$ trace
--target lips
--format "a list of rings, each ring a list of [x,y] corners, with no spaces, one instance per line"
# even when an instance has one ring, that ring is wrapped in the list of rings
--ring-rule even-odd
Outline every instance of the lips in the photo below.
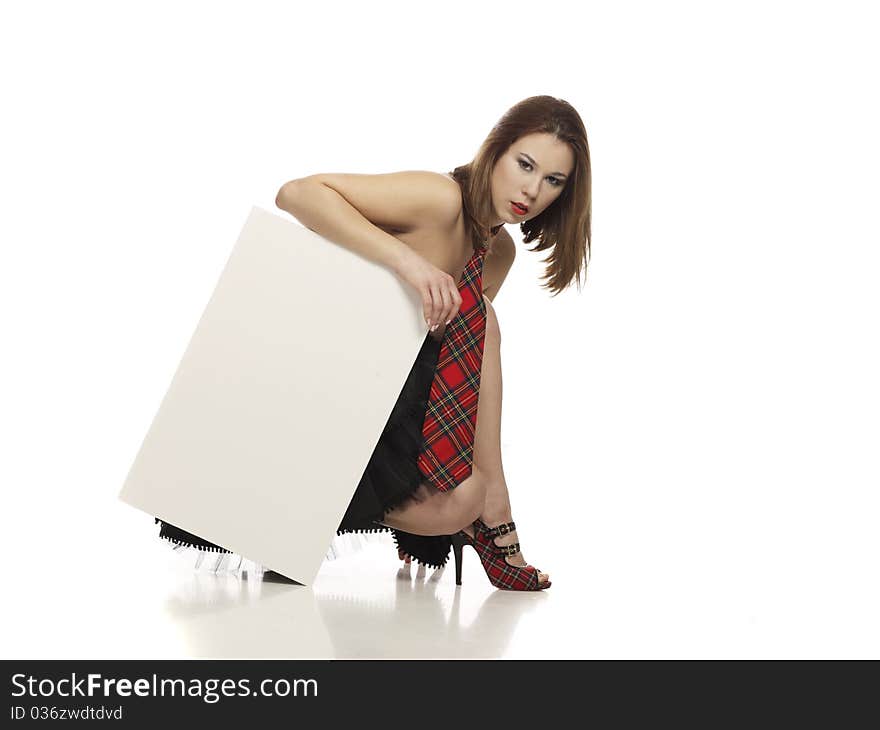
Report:
[[[528,207],[516,202],[511,201],[511,205],[514,212],[520,215],[525,215],[528,211]]]

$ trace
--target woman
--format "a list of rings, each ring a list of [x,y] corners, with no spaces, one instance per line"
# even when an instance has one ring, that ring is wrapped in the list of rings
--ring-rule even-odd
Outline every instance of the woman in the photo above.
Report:
[[[419,293],[429,330],[337,533],[391,531],[402,557],[438,567],[446,563],[450,547],[454,548],[457,584],[461,584],[461,549],[473,545],[493,586],[509,590],[540,590],[550,586],[549,576],[528,565],[521,553],[502,466],[500,440],[501,400],[500,330],[491,301],[496,296],[513,261],[517,247],[502,225],[518,222],[526,243],[537,240],[534,252],[549,249],[545,287],[557,294],[585,273],[591,250],[591,168],[586,130],[576,110],[565,101],[544,95],[523,100],[503,114],[471,162],[446,175],[421,170],[382,174],[317,174],[285,183],[278,192],[275,204],[317,233],[387,267]],[[224,550],[163,522],[162,537],[208,549]]]

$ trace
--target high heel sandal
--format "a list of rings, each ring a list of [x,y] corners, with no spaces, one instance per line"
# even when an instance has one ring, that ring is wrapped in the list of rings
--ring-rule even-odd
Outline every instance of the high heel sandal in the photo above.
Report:
[[[494,542],[495,537],[508,534],[516,529],[514,522],[506,523],[490,528],[478,519],[473,522],[474,539],[462,530],[451,536],[453,552],[455,561],[456,585],[461,585],[462,559],[462,550],[464,545],[470,545],[474,547],[480,559],[484,569],[492,585],[501,589],[522,591],[541,590],[550,586],[551,582],[539,583],[539,570],[532,566],[519,566],[510,564],[505,558],[521,551],[519,542],[506,546],[501,546]]]

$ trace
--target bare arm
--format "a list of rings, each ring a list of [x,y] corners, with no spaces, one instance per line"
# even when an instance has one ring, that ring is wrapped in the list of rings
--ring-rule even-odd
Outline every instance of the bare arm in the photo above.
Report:
[[[453,276],[438,268],[401,241],[379,227],[383,225],[394,230],[409,231],[420,225],[450,227],[460,213],[461,193],[457,183],[440,174],[426,171],[407,171],[375,175],[330,173],[314,175],[284,183],[276,197],[276,205],[289,213],[316,233],[390,269],[418,292],[422,300],[425,319],[432,331],[453,317],[462,303]]]
[[[401,262],[412,252],[409,246],[380,228],[384,226],[405,231],[425,222],[442,224],[454,219],[461,198],[456,184],[453,190],[447,177],[429,171],[406,171],[375,175],[331,173],[314,175],[290,181],[281,186],[276,197],[276,205],[295,217],[304,225],[324,237],[345,246],[354,252],[398,272]]]

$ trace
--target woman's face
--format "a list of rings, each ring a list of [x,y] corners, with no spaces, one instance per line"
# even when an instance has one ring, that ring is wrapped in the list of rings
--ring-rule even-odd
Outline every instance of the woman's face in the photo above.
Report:
[[[574,167],[574,154],[569,145],[549,133],[532,133],[524,136],[515,141],[497,162],[493,171],[491,184],[493,203],[497,217],[495,223],[521,223],[536,216],[546,209],[561,193]],[[514,202],[527,206],[526,212],[515,207]]]

